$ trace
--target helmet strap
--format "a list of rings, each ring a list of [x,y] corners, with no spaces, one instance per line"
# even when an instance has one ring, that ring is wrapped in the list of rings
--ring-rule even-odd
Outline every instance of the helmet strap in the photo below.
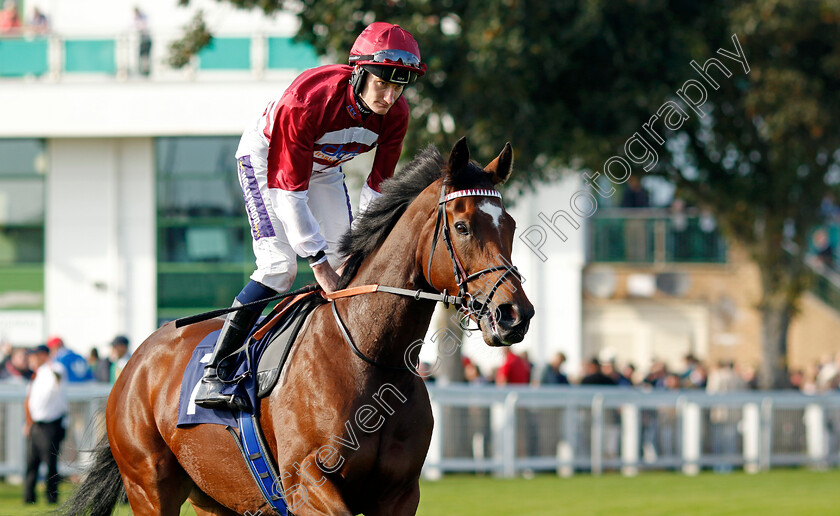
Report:
[[[366,116],[372,113],[372,111],[364,102],[361,97],[365,85],[368,72],[361,66],[356,66],[351,74],[350,81],[353,91],[355,101],[362,115]]]
[[[354,92],[358,98],[361,94],[363,90],[365,85],[367,72],[362,66],[355,66],[350,78],[350,82]]]
[[[361,114],[364,117],[366,117],[372,113],[372,111],[366,104],[360,96],[354,90],[354,98]]]

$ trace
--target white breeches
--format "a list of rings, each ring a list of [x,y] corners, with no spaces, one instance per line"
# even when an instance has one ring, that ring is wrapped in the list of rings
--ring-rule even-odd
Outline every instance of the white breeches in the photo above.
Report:
[[[250,278],[281,293],[289,290],[297,274],[297,255],[288,241],[282,224],[269,196],[265,167],[264,163],[251,163],[249,155],[239,159],[238,168],[253,238],[253,250],[256,257],[256,269]],[[343,173],[339,169],[312,174],[309,185],[307,203],[328,246],[326,251],[329,263],[336,269],[344,259],[338,253],[338,243],[341,236],[349,229],[352,219],[351,209]]]

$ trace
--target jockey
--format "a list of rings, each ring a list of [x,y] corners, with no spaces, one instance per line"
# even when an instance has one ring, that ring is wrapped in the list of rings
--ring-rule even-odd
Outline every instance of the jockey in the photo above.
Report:
[[[339,277],[336,271],[344,258],[337,254],[338,241],[351,225],[352,216],[341,164],[357,155],[377,148],[373,166],[361,193],[360,212],[379,195],[379,183],[392,176],[400,155],[409,117],[408,105],[402,94],[405,88],[425,73],[426,67],[420,60],[419,47],[411,34],[397,25],[376,21],[363,30],[350,50],[349,65],[326,65],[307,70],[294,80],[282,96],[271,101],[256,122],[245,130],[236,153],[239,178],[252,231],[256,268],[249,282],[235,298],[232,307],[260,301],[289,290],[297,274],[297,257],[307,258],[316,280],[325,293],[334,291]],[[222,383],[216,371],[221,361],[241,347],[268,302],[229,313],[196,394],[195,404],[209,408],[247,408],[241,399],[221,394]]]

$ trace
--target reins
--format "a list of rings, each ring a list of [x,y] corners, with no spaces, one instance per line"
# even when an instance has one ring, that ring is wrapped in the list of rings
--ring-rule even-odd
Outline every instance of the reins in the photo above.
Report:
[[[345,341],[356,355],[365,362],[377,367],[390,370],[403,371],[412,371],[415,369],[407,366],[394,366],[378,362],[368,357],[355,345],[337,311],[335,303],[331,302],[331,308],[333,315]]]
[[[413,290],[374,284],[360,286],[348,288],[324,294],[325,298],[330,301],[337,299],[356,296],[357,295],[378,292],[383,292],[412,298],[416,300],[424,299],[442,303],[447,307],[451,304],[460,306],[465,302],[463,297],[449,295],[445,288],[442,293],[431,293],[420,290]]]

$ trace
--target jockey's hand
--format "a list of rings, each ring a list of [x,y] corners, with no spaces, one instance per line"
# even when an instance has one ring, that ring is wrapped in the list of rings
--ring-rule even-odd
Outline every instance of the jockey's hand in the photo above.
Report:
[[[326,293],[330,293],[336,290],[336,286],[339,280],[339,276],[331,266],[327,260],[326,260],[321,263],[313,266],[312,267],[316,281]]]

